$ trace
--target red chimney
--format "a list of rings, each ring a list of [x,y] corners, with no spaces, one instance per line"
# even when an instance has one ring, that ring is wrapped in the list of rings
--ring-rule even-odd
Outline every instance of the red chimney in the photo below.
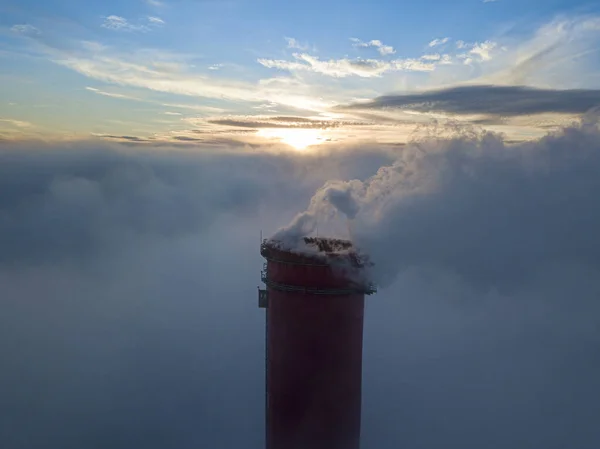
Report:
[[[273,241],[264,241],[260,251],[267,261],[261,277],[268,289],[259,291],[259,306],[266,309],[266,449],[359,449],[361,413],[362,345],[364,306],[364,295],[375,293],[373,286],[362,280],[365,263],[353,249],[349,241],[320,238],[304,238],[304,247],[311,251],[290,251]]]

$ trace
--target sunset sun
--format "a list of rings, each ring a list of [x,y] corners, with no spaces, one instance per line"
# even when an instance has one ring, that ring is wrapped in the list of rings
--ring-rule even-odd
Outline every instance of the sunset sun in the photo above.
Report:
[[[324,139],[321,130],[313,129],[265,129],[258,132],[258,135],[265,138],[277,140],[298,150],[304,150],[308,147],[322,143]]]

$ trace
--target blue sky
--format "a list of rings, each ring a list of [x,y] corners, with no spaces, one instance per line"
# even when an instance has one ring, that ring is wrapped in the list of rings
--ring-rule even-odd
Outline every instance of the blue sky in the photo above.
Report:
[[[405,139],[412,127],[406,122],[457,119],[472,123],[470,114],[449,117],[436,110],[416,113],[409,107],[384,117],[408,125],[386,129],[378,111],[379,120],[340,111],[339,106],[385,95],[427,91],[468,84],[519,85],[548,89],[597,89],[600,85],[597,44],[600,39],[600,7],[596,2],[477,0],[455,2],[427,1],[401,3],[389,1],[321,2],[311,0],[300,3],[265,1],[164,1],[148,0],[85,3],[59,0],[41,3],[29,1],[4,2],[0,9],[0,78],[0,130],[4,138],[76,138],[129,136],[142,140],[170,140],[178,136],[189,142],[215,141],[216,133],[223,142],[276,140],[297,147],[343,139],[340,130],[350,128],[364,138],[384,141]],[[532,125],[523,116],[489,124],[491,130],[508,133],[519,139],[538,136],[552,123],[573,119],[572,115],[548,118],[547,114]],[[250,117],[260,117],[260,127],[222,125],[223,120],[257,122]],[[313,122],[311,130],[289,117],[326,122],[324,127]],[[271,118],[287,116],[285,123]]]

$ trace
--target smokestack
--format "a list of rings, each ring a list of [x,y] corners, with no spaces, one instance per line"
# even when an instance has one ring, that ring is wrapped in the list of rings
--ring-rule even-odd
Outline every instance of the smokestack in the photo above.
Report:
[[[262,241],[261,252],[266,261],[262,275],[267,290],[259,290],[259,306],[266,309],[266,449],[358,449],[360,440],[363,318],[364,314],[364,295],[375,293],[375,288],[365,280],[364,269],[368,262],[356,253],[349,241],[320,238],[304,238],[302,249],[290,250],[276,241]]]

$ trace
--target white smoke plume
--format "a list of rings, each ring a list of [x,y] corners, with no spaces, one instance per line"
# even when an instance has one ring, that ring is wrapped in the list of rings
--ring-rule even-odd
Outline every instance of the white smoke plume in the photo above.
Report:
[[[357,246],[369,253],[376,265],[374,273],[377,282],[386,285],[400,272],[410,267],[434,268],[451,272],[480,287],[506,289],[525,281],[539,270],[563,263],[575,263],[600,268],[600,240],[594,230],[600,229],[600,212],[596,205],[600,194],[600,133],[596,121],[585,120],[579,124],[537,141],[515,145],[506,144],[501,136],[486,132],[464,135],[451,139],[432,139],[409,146],[392,165],[381,167],[375,175],[365,180],[329,181],[315,193],[306,211],[298,214],[290,224],[277,232],[273,238],[292,241],[315,231],[316,225],[340,215],[348,221],[349,236]]]

